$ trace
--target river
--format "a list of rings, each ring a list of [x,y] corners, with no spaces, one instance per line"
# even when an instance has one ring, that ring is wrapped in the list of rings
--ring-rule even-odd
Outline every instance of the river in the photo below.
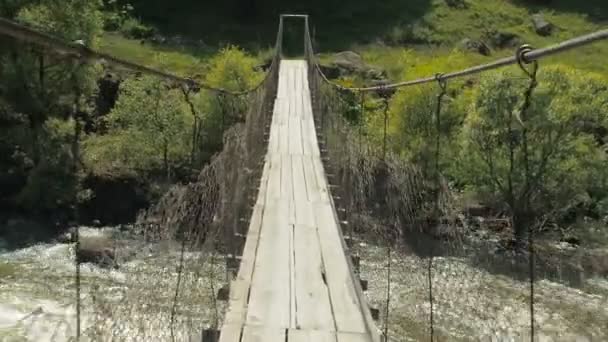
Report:
[[[112,238],[122,253],[119,269],[108,269],[89,264],[81,265],[82,341],[172,341],[172,332],[176,341],[186,341],[200,333],[201,329],[220,323],[225,303],[215,301],[212,295],[226,282],[222,259],[188,249],[184,254],[177,305],[175,299],[181,252],[180,245],[173,243],[146,243],[121,236],[117,229],[81,228],[82,238]],[[0,252],[0,341],[53,341],[60,342],[73,340],[76,330],[74,244],[53,243],[37,245],[17,250]],[[432,268],[435,341],[512,341],[529,340],[529,283],[472,266],[462,257],[435,257]],[[577,288],[540,278],[535,284],[535,317],[537,341],[608,341],[608,281],[604,278],[588,278]],[[392,252],[390,307],[388,325],[390,339],[394,341],[429,341],[430,309],[428,290],[428,259]],[[363,244],[356,247],[361,256],[361,275],[370,282],[367,294],[371,303],[381,311],[378,327],[384,331],[387,290],[387,256],[384,248]]]

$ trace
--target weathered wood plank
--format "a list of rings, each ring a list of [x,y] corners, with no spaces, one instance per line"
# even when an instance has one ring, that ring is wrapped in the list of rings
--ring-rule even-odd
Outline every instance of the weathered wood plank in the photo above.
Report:
[[[221,330],[219,342],[241,342],[241,336],[242,326],[240,325],[224,325]],[[200,342],[201,340],[200,339],[195,342]]]
[[[313,156],[303,156],[302,161],[304,170],[304,174],[306,182],[306,190],[309,203],[310,202],[319,202],[321,199],[321,190],[318,184],[314,169],[313,160]]]
[[[337,335],[337,342],[368,342],[372,341],[368,333],[359,333],[343,332],[339,332]]]
[[[243,334],[241,342],[285,342],[286,338],[285,339],[286,330],[282,329],[263,327],[254,327],[246,326],[243,330]]]
[[[323,277],[324,271],[316,228],[312,226],[297,225],[294,230],[295,278],[295,297],[297,309],[296,316],[296,326],[300,329],[309,329],[329,331],[334,331],[335,327],[329,295],[328,289]]]
[[[302,120],[296,116],[289,117],[289,153],[293,155],[303,155],[303,146],[302,129],[301,124]]]
[[[281,167],[281,200],[285,201],[287,205],[287,210],[288,224],[292,225],[296,223],[295,204],[293,200],[294,194],[294,189],[292,171],[292,157],[289,155],[281,155],[282,162]]]
[[[325,203],[329,203],[329,193],[327,185],[327,181],[325,175],[323,166],[321,160],[318,158],[312,158],[313,166],[317,182],[318,187],[320,194],[320,201]]]
[[[340,238],[337,225],[332,206],[328,203],[315,203],[314,208],[323,260],[326,271],[326,276],[329,289],[330,297],[338,331],[342,331],[366,333],[366,326],[363,314],[360,307],[358,296],[355,290],[354,281],[350,272]]]
[[[294,200],[295,210],[296,224],[303,225],[311,227],[315,225],[314,216],[312,205],[308,199],[306,181],[304,173],[304,168],[301,155],[295,155],[291,157],[292,161],[293,182]]]
[[[288,332],[288,341],[291,342],[336,342],[336,336],[334,332],[313,330],[302,330],[290,329]]]
[[[286,214],[287,202],[280,200],[268,202],[264,210],[263,223],[261,231],[250,294],[247,316],[247,324],[279,328],[289,328],[290,322],[290,272],[289,227]]]
[[[269,167],[268,172],[269,172],[267,189],[266,198],[266,203],[275,199],[279,198],[281,194],[281,154],[272,154],[267,159],[268,164],[269,162]]]

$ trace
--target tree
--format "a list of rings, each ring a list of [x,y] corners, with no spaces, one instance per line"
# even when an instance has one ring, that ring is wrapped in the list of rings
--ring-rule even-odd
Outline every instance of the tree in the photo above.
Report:
[[[31,154],[36,166],[40,159],[40,147],[39,138],[44,124],[49,117],[69,117],[74,114],[74,103],[81,103],[83,98],[89,97],[95,90],[95,80],[96,70],[94,66],[85,65],[45,55],[44,51],[32,50],[20,45],[12,44],[8,53],[3,56],[3,67],[0,71],[0,87],[15,111],[26,115],[31,129]],[[89,46],[94,47],[102,30],[102,22],[98,1],[82,0],[46,0],[37,2],[20,2],[24,7],[11,9],[16,12],[16,19],[43,31],[60,37],[69,41],[82,40]]]
[[[515,238],[521,241],[535,220],[565,207],[577,196],[588,194],[590,189],[606,189],[606,155],[598,141],[587,128],[589,122],[605,127],[608,119],[608,90],[605,85],[607,81],[600,76],[568,70],[562,67],[546,68],[539,78],[540,83],[532,98],[530,109],[519,118],[526,82],[507,72],[496,73],[482,79],[479,89],[473,95],[470,110],[460,137],[460,175],[473,188],[480,193],[496,197],[505,203],[512,218]]]
[[[85,140],[86,158],[86,165],[96,173],[148,173],[158,169],[163,169],[167,179],[171,179],[173,165],[187,160],[190,144],[189,135],[192,119],[183,101],[181,92],[168,86],[152,76],[143,76],[139,78],[128,79],[121,84],[119,98],[114,108],[107,118],[109,129],[107,135],[94,135]]]
[[[19,170],[18,174],[23,176],[24,181],[19,180],[19,189],[13,188],[8,195],[16,203],[23,208],[39,212],[49,209],[68,208],[77,190],[76,170],[79,157],[80,121],[88,111],[87,100],[95,91],[96,66],[79,63],[67,58],[59,57],[9,38],[3,37],[0,42],[0,102],[4,102],[3,117],[12,118],[3,128],[9,131],[2,143],[2,150],[6,150],[12,158],[2,158],[10,170]],[[0,14],[19,21],[35,28],[70,41],[82,40],[94,48],[102,26],[99,4],[96,0],[43,0],[39,1],[21,0],[8,0],[0,5]],[[72,130],[71,135],[65,130]]]
[[[203,91],[193,100],[200,114],[199,137],[198,141],[201,152],[201,159],[206,160],[212,155],[221,149],[224,131],[236,122],[243,120],[247,107],[247,99],[245,95],[238,96],[207,91]],[[248,55],[242,50],[234,46],[225,47],[209,61],[209,68],[204,81],[211,86],[228,90],[234,92],[239,92],[251,89],[260,83],[264,77],[263,73],[255,71],[256,59]]]

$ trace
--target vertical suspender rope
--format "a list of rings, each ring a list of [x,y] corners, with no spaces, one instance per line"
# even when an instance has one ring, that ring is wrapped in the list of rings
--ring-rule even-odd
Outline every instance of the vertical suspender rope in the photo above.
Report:
[[[437,96],[437,101],[435,115],[435,126],[436,130],[435,149],[435,167],[434,174],[436,190],[435,191],[435,196],[434,211],[435,219],[439,220],[439,205],[441,186],[440,159],[441,137],[441,112],[443,100],[447,93],[447,81],[441,77],[444,76],[440,73],[435,76],[440,88],[440,92]],[[428,283],[430,312],[429,318],[430,330],[430,342],[434,341],[434,302],[432,288],[432,275],[433,257],[434,249],[432,244],[428,262]]]
[[[528,45],[522,45],[517,51],[516,57],[519,66],[530,79],[529,85],[524,94],[524,102],[518,116],[522,129],[524,154],[525,181],[526,191],[529,191],[529,182],[530,174],[527,156],[527,138],[526,140],[527,129],[525,125],[526,115],[531,103],[532,96],[534,89],[538,86],[537,75],[539,66],[537,60],[530,61],[525,58],[526,53],[534,49]],[[528,224],[528,241],[529,263],[530,291],[530,300],[529,304],[530,316],[530,341],[534,342],[535,329],[534,296],[535,268],[534,270],[535,259],[534,250],[533,228],[531,224]],[[524,64],[532,64],[531,70],[528,70]],[[525,203],[524,215],[529,209]]]
[[[383,163],[384,162],[386,162],[387,144],[387,138],[388,122],[389,118],[388,117],[388,111],[389,107],[388,98],[387,96],[383,94],[384,110],[384,116],[383,135],[382,156]]]

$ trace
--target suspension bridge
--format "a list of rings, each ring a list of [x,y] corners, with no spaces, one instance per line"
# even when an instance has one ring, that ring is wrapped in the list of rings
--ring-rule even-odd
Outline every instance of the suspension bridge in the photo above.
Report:
[[[230,279],[227,311],[222,324],[212,333],[203,333],[203,340],[227,342],[302,342],[306,341],[333,342],[378,342],[386,338],[387,331],[379,332],[360,282],[358,268],[345,232],[350,231],[347,209],[353,211],[355,198],[344,198],[344,189],[336,188],[334,179],[339,176],[342,184],[349,175],[336,169],[330,160],[331,153],[338,154],[346,150],[351,142],[345,134],[332,142],[324,129],[327,125],[336,125],[340,118],[330,122],[331,105],[322,88],[361,94],[362,103],[366,93],[384,93],[397,88],[435,82],[445,87],[446,80],[518,63],[532,79],[537,69],[530,71],[525,67],[544,57],[608,38],[608,29],[543,49],[520,48],[515,56],[456,72],[431,76],[427,78],[376,87],[347,88],[331,82],[321,71],[314,52],[307,15],[281,15],[273,60],[265,80],[252,90],[236,94],[223,89],[214,89],[196,81],[131,63],[91,50],[84,46],[65,42],[6,20],[0,20],[0,33],[46,48],[58,54],[86,60],[103,60],[124,67],[152,74],[189,87],[197,87],[226,95],[249,96],[246,123],[242,133],[245,142],[230,152],[231,145],[227,142],[224,153],[239,161],[223,169],[228,174],[220,175],[224,196],[221,203],[230,203],[217,209],[224,221],[223,237],[229,251],[228,258],[238,263]],[[291,18],[304,20],[304,60],[282,59],[282,50],[284,21]],[[531,267],[531,326],[534,330],[533,299],[534,275]],[[258,170],[241,176],[244,169]],[[190,339],[201,340],[200,334]],[[431,294],[431,327],[432,323],[432,298]]]

